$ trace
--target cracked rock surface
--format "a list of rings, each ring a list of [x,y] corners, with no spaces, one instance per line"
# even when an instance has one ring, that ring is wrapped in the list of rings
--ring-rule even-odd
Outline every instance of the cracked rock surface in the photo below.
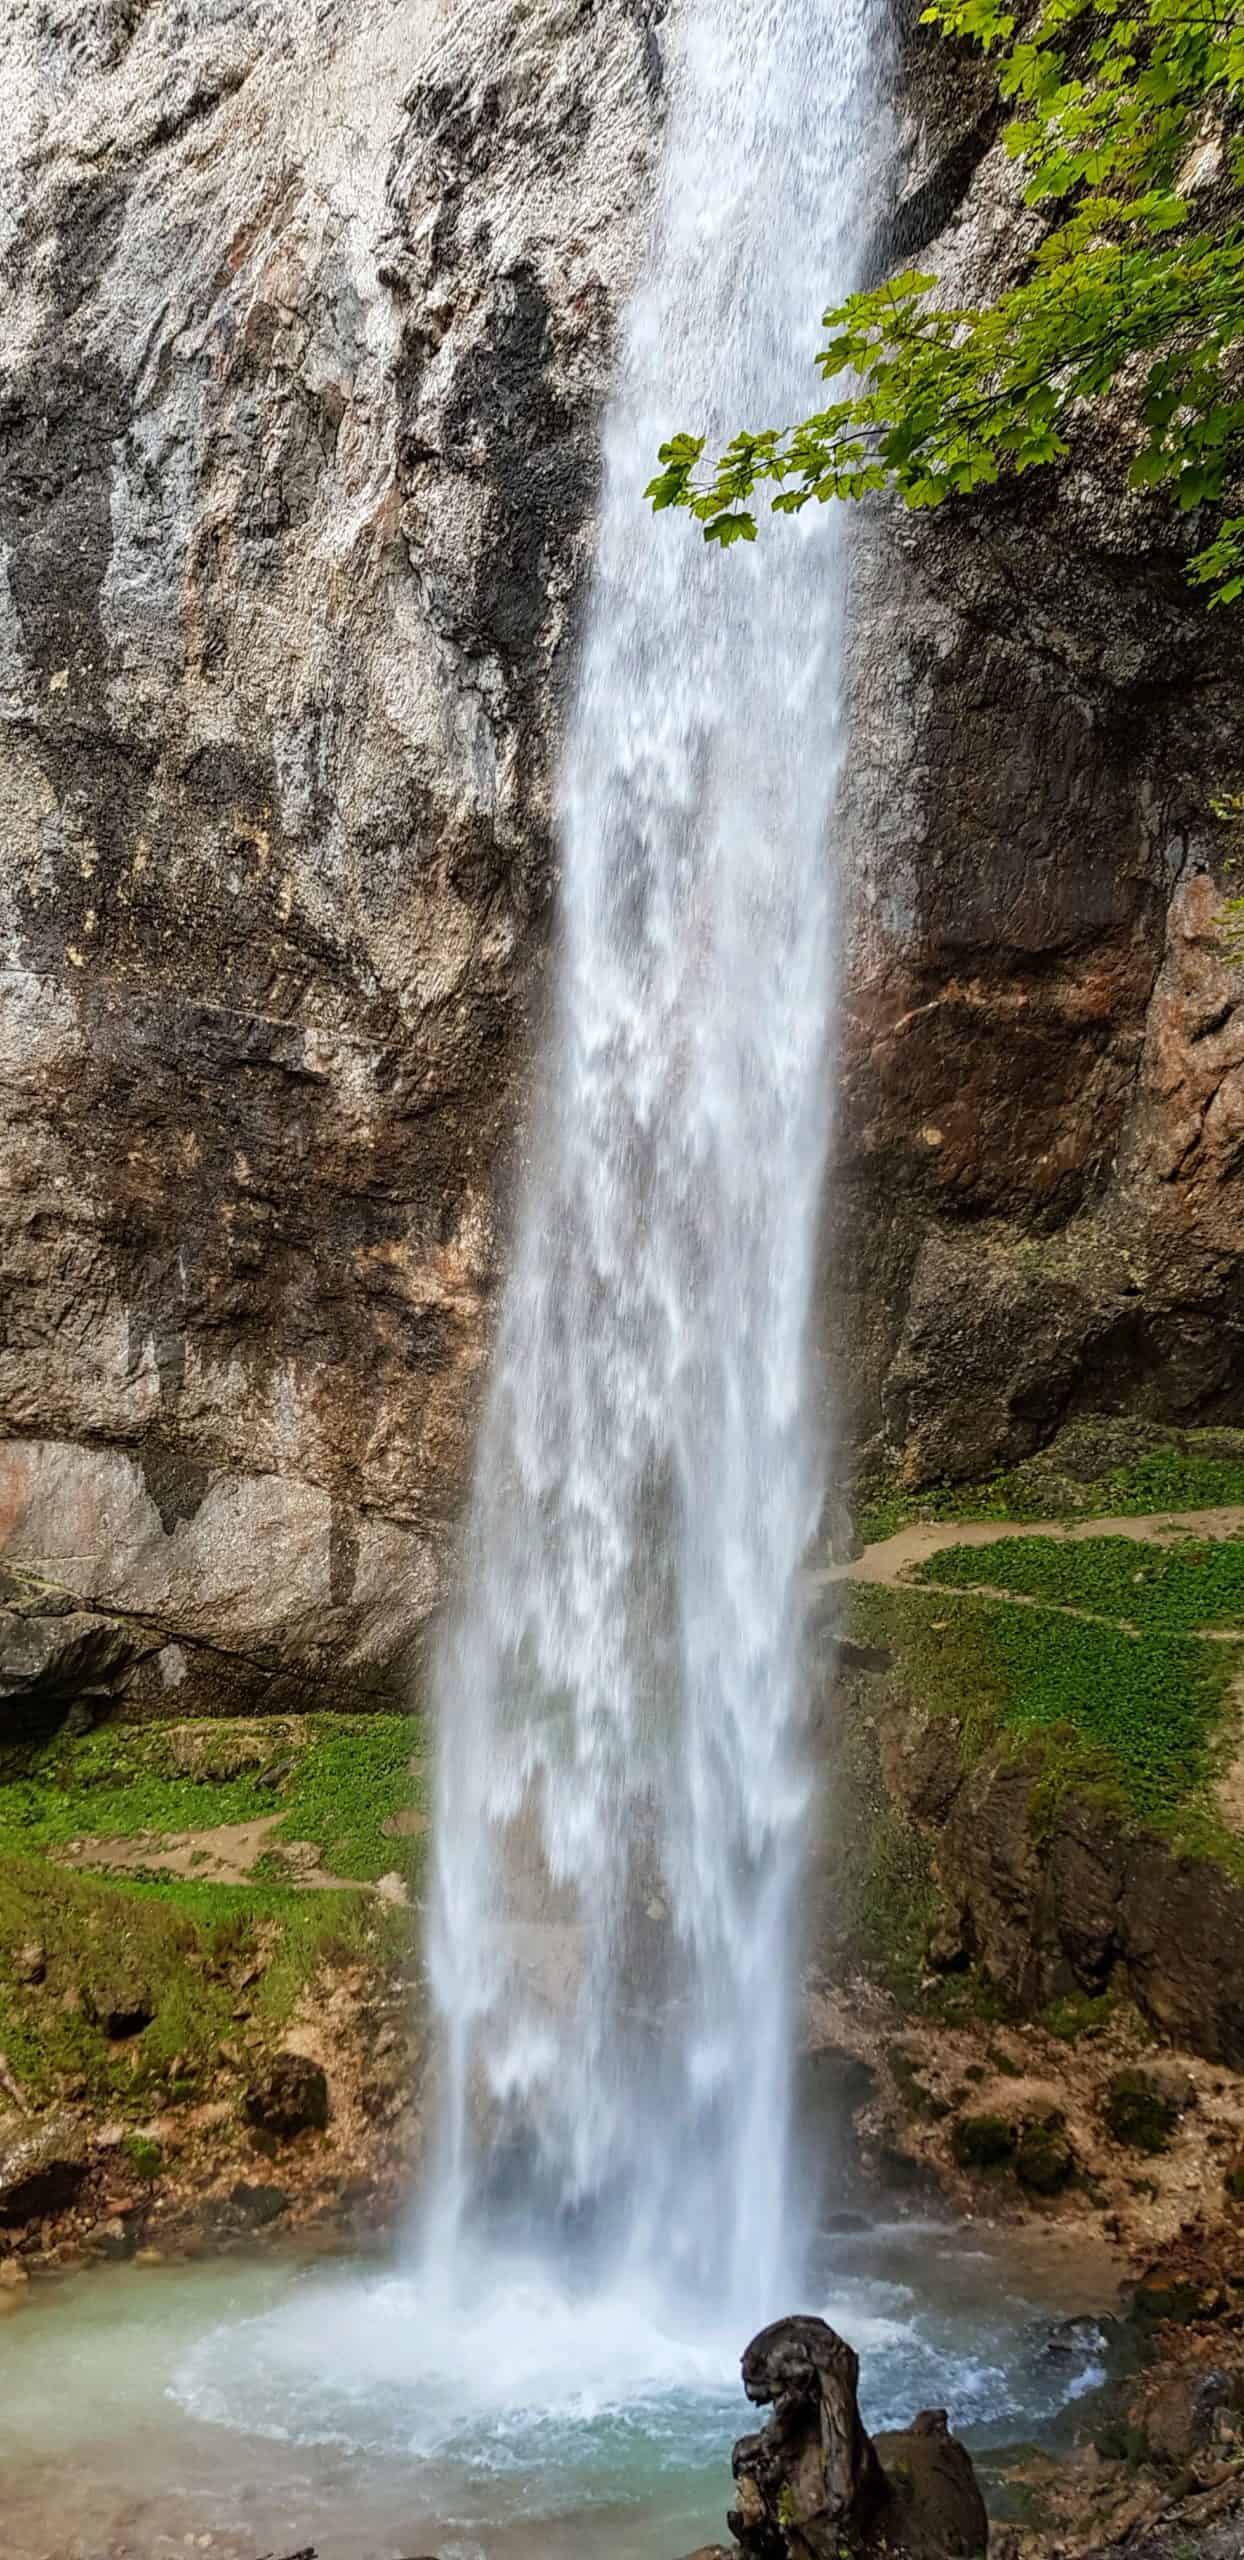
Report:
[[[65,1649],[63,1610],[162,1636],[130,1647],[130,1685],[183,1711],[285,1691],[334,1704],[406,1694],[461,1489],[496,1262],[497,1172],[515,1123],[550,901],[549,776],[596,467],[595,411],[643,211],[662,69],[655,12],[614,3],[586,16],[494,0],[468,14],[425,0],[100,0],[18,0],[3,42],[12,131],[0,209],[6,283],[0,442],[0,1534],[9,1563],[37,1578]],[[28,1614],[5,1685],[41,1677]]]

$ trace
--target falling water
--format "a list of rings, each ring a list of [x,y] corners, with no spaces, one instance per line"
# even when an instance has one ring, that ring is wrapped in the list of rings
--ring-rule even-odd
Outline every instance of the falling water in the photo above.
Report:
[[[504,1298],[466,1539],[462,1608],[439,1661],[440,1770],[431,1974],[446,2040],[444,2123],[427,2246],[434,2261],[520,2247],[693,2293],[742,2320],[779,2296],[797,2222],[786,2188],[799,1880],[810,1805],[799,1572],[822,1500],[826,1460],[815,1369],[818,1224],[829,1122],[835,943],[831,814],[840,759],[841,537],[830,510],[765,524],[756,547],[719,555],[685,521],[652,523],[642,496],[663,433],[697,418],[714,432],[769,423],[814,404],[818,313],[852,284],[864,228],[880,0],[699,0],[676,68],[653,245],[627,320],[607,430],[596,570],[560,794],[562,897],[559,981],[542,1118]]]

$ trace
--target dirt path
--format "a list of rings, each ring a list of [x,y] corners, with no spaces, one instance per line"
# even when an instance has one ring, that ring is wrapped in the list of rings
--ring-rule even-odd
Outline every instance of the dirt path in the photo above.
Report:
[[[1146,1546],[1174,1546],[1187,1536],[1201,1541],[1223,1539],[1244,1530],[1244,1504],[1189,1512],[1094,1518],[1074,1521],[916,1523],[866,1547],[855,1558],[820,1569],[809,1578],[814,1590],[845,1581],[893,1589],[917,1589],[930,1598],[972,1597],[1111,1627],[1140,1640],[1147,1631],[1135,1621],[989,1583],[922,1584],[912,1581],[916,1569],[933,1555],[951,1548],[985,1548],[1008,1539],[1041,1537],[1072,1542],[1105,1537],[1124,1537]],[[1186,1630],[1188,1636],[1211,1643],[1244,1644],[1244,1628],[1201,1627]]]
[[[858,1557],[820,1570],[812,1579],[819,1585],[846,1580],[891,1586],[904,1580],[912,1569],[937,1553],[953,1547],[986,1547],[1008,1539],[1044,1537],[1072,1542],[1109,1537],[1127,1538],[1146,1545],[1174,1545],[1185,1537],[1201,1540],[1223,1539],[1244,1530],[1244,1504],[1195,1511],[1074,1520],[914,1523],[865,1548]],[[1000,1591],[993,1596],[1009,1599],[1024,1596]]]
[[[405,1889],[396,1873],[374,1882],[339,1877],[323,1866],[318,1848],[311,1842],[278,1840],[274,1836],[284,1817],[278,1812],[252,1820],[195,1831],[119,1837],[83,1837],[56,1853],[57,1862],[79,1869],[101,1870],[116,1874],[175,1876],[196,1882],[243,1884],[251,1881],[258,1861],[267,1851],[277,1854],[287,1871],[278,1881],[299,1891],[369,1892],[389,1901],[405,1901]]]

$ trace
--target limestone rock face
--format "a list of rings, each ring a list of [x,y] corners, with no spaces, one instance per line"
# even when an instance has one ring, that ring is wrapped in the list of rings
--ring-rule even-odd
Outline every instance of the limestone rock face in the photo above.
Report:
[[[460,1502],[503,1238],[505,1171],[521,1167],[524,1066],[538,1019],[554,877],[550,787],[589,552],[601,398],[646,219],[677,0],[522,0],[98,0],[14,0],[2,39],[11,142],[0,187],[0,1412],[0,1550],[28,1596],[8,1612],[0,1695],[56,1697],[73,1610],[94,1687],[150,1708],[405,1698]],[[1110,429],[1061,476],[932,520],[859,524],[853,754],[836,849],[853,885],[834,1348],[849,1361],[857,1436],[915,1476],[969,1473],[1021,1452],[1077,1408],[1230,1419],[1240,1401],[1244,1026],[1215,931],[1219,843],[1209,803],[1244,764],[1228,615],[1207,619],[1183,589],[1179,541],[1154,501],[1122,497]],[[903,69],[901,207],[880,255],[919,255],[966,289],[1005,273],[1028,239],[987,80],[917,33]]]
[[[1096,418],[1066,466],[926,517],[878,516],[858,541],[853,748],[841,833],[856,905],[846,1003],[847,1089],[841,1134],[846,1305],[835,1309],[860,1439],[915,1481],[976,1474],[1025,1455],[1071,1414],[1133,1411],[1161,1420],[1235,1420],[1244,1404],[1241,1178],[1244,1171],[1244,976],[1228,967],[1217,926],[1233,845],[1213,806],[1244,767],[1238,633],[1199,607],[1183,578],[1193,530],[1155,499],[1125,490],[1129,419]],[[903,79],[905,191],[889,249],[938,274],[951,300],[997,289],[1017,273],[1036,236],[974,55],[961,60],[927,29],[909,38]]]
[[[0,435],[0,1537],[8,1559],[87,1612],[147,1629],[129,1670],[138,1691],[191,1710],[295,1678],[332,1703],[403,1690],[459,1500],[493,1279],[499,1142],[511,1135],[550,895],[549,776],[596,467],[596,404],[643,213],[661,70],[651,13],[621,0],[576,16],[549,0],[454,10],[429,0],[16,0],[3,40],[10,133],[0,211],[5,287]],[[28,1625],[10,1687],[40,1676]]]

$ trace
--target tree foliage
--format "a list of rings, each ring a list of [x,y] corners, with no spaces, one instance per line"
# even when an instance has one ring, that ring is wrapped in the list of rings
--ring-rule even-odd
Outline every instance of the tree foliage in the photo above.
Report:
[[[796,427],[741,433],[707,466],[704,437],[679,433],[660,449],[661,470],[647,492],[656,508],[687,507],[721,546],[757,534],[749,502],[769,482],[775,512],[891,488],[911,507],[928,506],[1062,457],[1077,409],[1119,386],[1134,424],[1131,485],[1172,489],[1182,510],[1197,515],[1191,577],[1220,605],[1244,593],[1244,16],[1220,13],[1215,0],[1045,0],[1024,19],[999,0],[934,0],[923,17],[950,38],[970,38],[998,57],[999,86],[1016,111],[1004,138],[1024,172],[1026,204],[1041,211],[1045,226],[1019,280],[981,308],[944,304],[932,275],[910,270],[827,311],[819,371],[840,396]]]

